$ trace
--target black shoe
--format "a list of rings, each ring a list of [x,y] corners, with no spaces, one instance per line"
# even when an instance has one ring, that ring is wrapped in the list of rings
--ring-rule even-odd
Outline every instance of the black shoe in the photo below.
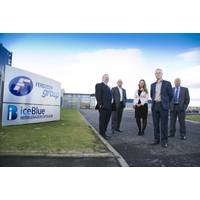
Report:
[[[102,137],[104,137],[104,139],[108,140],[112,137],[106,135]]]
[[[142,131],[141,133],[142,137],[144,135],[144,131]]]
[[[172,137],[171,138],[176,136],[174,135],[168,135],[168,137]]]
[[[115,131],[120,132],[124,132],[119,129],[115,129]]]
[[[157,141],[153,141],[155,142],[151,143],[151,145],[157,145],[161,142]]]
[[[141,136],[141,131],[138,131],[138,134],[136,135]]]
[[[181,140],[186,140],[186,136],[181,136]]]
[[[169,146],[167,145],[169,144],[165,143],[161,145],[163,148],[167,148]]]
[[[112,130],[112,134],[115,134],[115,130],[113,128]]]

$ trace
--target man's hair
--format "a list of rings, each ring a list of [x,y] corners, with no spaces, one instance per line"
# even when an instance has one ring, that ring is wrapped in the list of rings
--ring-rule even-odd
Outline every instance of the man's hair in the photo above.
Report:
[[[102,78],[103,80],[104,76],[110,76],[107,74],[103,74]]]
[[[157,71],[161,71],[159,72],[163,73],[163,70],[160,68],[158,68],[154,71],[156,72]]]
[[[181,83],[181,79],[179,78],[175,78],[175,80],[173,81],[179,80]]]

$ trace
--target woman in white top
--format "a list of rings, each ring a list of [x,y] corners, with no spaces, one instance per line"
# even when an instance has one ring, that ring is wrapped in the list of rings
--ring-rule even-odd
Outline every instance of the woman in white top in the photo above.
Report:
[[[146,128],[147,124],[148,106],[148,102],[149,94],[147,89],[145,80],[141,79],[139,82],[138,87],[139,88],[135,91],[134,100],[135,116],[139,132],[138,131],[138,135],[144,135],[144,132]],[[141,118],[142,120],[142,126],[141,123]]]

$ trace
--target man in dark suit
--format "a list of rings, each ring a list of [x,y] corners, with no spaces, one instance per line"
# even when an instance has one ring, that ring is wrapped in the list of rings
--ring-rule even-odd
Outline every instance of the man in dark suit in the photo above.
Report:
[[[177,116],[179,121],[180,127],[180,136],[182,140],[184,140],[186,139],[186,135],[185,116],[185,112],[189,104],[190,100],[190,98],[188,88],[182,87],[180,86],[181,82],[182,81],[178,78],[176,78],[174,82],[175,86],[173,89],[173,99],[170,105],[170,133],[169,137],[175,137],[176,127]]]
[[[151,145],[156,145],[160,143],[161,141],[161,146],[165,148],[168,146],[168,116],[170,104],[173,97],[172,87],[170,82],[162,79],[162,77],[163,73],[161,69],[156,69],[155,74],[157,81],[152,84],[151,85],[151,89],[152,109],[152,114],[154,129],[154,141]],[[161,125],[161,131],[160,128],[160,123]]]
[[[122,120],[123,109],[125,108],[126,104],[127,97],[126,96],[126,90],[122,88],[123,83],[121,79],[120,78],[117,82],[117,86],[112,88],[113,103],[115,104],[115,108],[117,108],[113,111],[112,112],[112,132],[114,135],[115,131],[119,132],[123,132],[120,130],[121,118]]]
[[[106,135],[106,132],[107,128],[110,118],[112,110],[112,95],[111,90],[107,85],[108,81],[109,83],[109,78],[108,74],[104,74],[102,78],[102,82],[95,85],[95,95],[97,102],[97,104],[95,108],[99,110],[99,132],[105,139],[109,139],[109,136]]]

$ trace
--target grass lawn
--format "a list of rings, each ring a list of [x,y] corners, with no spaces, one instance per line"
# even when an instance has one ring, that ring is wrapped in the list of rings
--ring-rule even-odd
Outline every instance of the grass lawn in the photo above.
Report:
[[[81,117],[78,111],[71,109],[61,109],[61,120],[59,121],[41,123],[33,124],[21,125],[11,126],[0,128],[0,153],[56,153],[88,153],[103,152],[107,152],[106,148],[92,131]]]
[[[198,121],[200,122],[200,115],[187,115],[186,118],[187,120]]]

